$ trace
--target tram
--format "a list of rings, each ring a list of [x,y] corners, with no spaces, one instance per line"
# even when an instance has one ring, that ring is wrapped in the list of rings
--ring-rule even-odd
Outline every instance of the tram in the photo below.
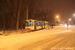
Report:
[[[25,23],[25,30],[29,29],[30,30],[38,30],[46,28],[46,27],[48,24],[48,22],[46,21],[41,21],[30,19],[31,20],[26,20]]]

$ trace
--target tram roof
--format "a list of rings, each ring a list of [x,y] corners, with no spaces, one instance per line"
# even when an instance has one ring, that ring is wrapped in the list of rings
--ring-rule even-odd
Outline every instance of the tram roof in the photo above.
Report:
[[[42,21],[31,19],[27,19],[33,21],[43,22],[48,23],[48,21]]]

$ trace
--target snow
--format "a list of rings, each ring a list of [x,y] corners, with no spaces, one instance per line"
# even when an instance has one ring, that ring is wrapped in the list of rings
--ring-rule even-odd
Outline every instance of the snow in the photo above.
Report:
[[[58,26],[53,29],[49,29],[49,30],[44,29],[44,30],[35,31],[35,32],[23,33],[23,34],[20,34],[22,32],[18,33],[17,35],[15,31],[13,32],[14,34],[8,35],[8,36],[0,36],[0,50],[18,50],[18,48],[20,48],[21,46],[30,44],[30,43],[33,43],[40,40],[43,40],[47,38],[54,38],[56,35],[55,34],[59,33],[59,31],[62,33],[62,30],[64,30],[64,28]],[[61,30],[59,28],[62,28]],[[50,37],[50,34],[52,37]],[[56,33],[56,32],[58,32]],[[58,29],[59,29],[59,30]],[[57,30],[58,30],[58,31]],[[54,36],[53,36],[54,35]]]

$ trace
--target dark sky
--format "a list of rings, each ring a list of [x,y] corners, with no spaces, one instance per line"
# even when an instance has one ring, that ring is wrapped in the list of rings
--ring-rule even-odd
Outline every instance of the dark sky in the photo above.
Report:
[[[74,12],[75,14],[75,0],[43,0],[43,2],[41,4],[41,9],[45,10],[49,9],[47,10],[53,10],[51,11],[55,12],[55,16],[58,15],[60,16],[61,20],[67,20],[72,17],[73,18],[72,16]]]

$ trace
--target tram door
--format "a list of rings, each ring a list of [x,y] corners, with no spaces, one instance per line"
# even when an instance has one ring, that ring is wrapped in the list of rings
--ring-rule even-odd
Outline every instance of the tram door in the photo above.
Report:
[[[34,30],[36,30],[36,21],[34,21]]]
[[[44,23],[42,21],[41,24],[42,29],[43,29]]]
[[[44,29],[45,27],[45,21],[44,23]]]

